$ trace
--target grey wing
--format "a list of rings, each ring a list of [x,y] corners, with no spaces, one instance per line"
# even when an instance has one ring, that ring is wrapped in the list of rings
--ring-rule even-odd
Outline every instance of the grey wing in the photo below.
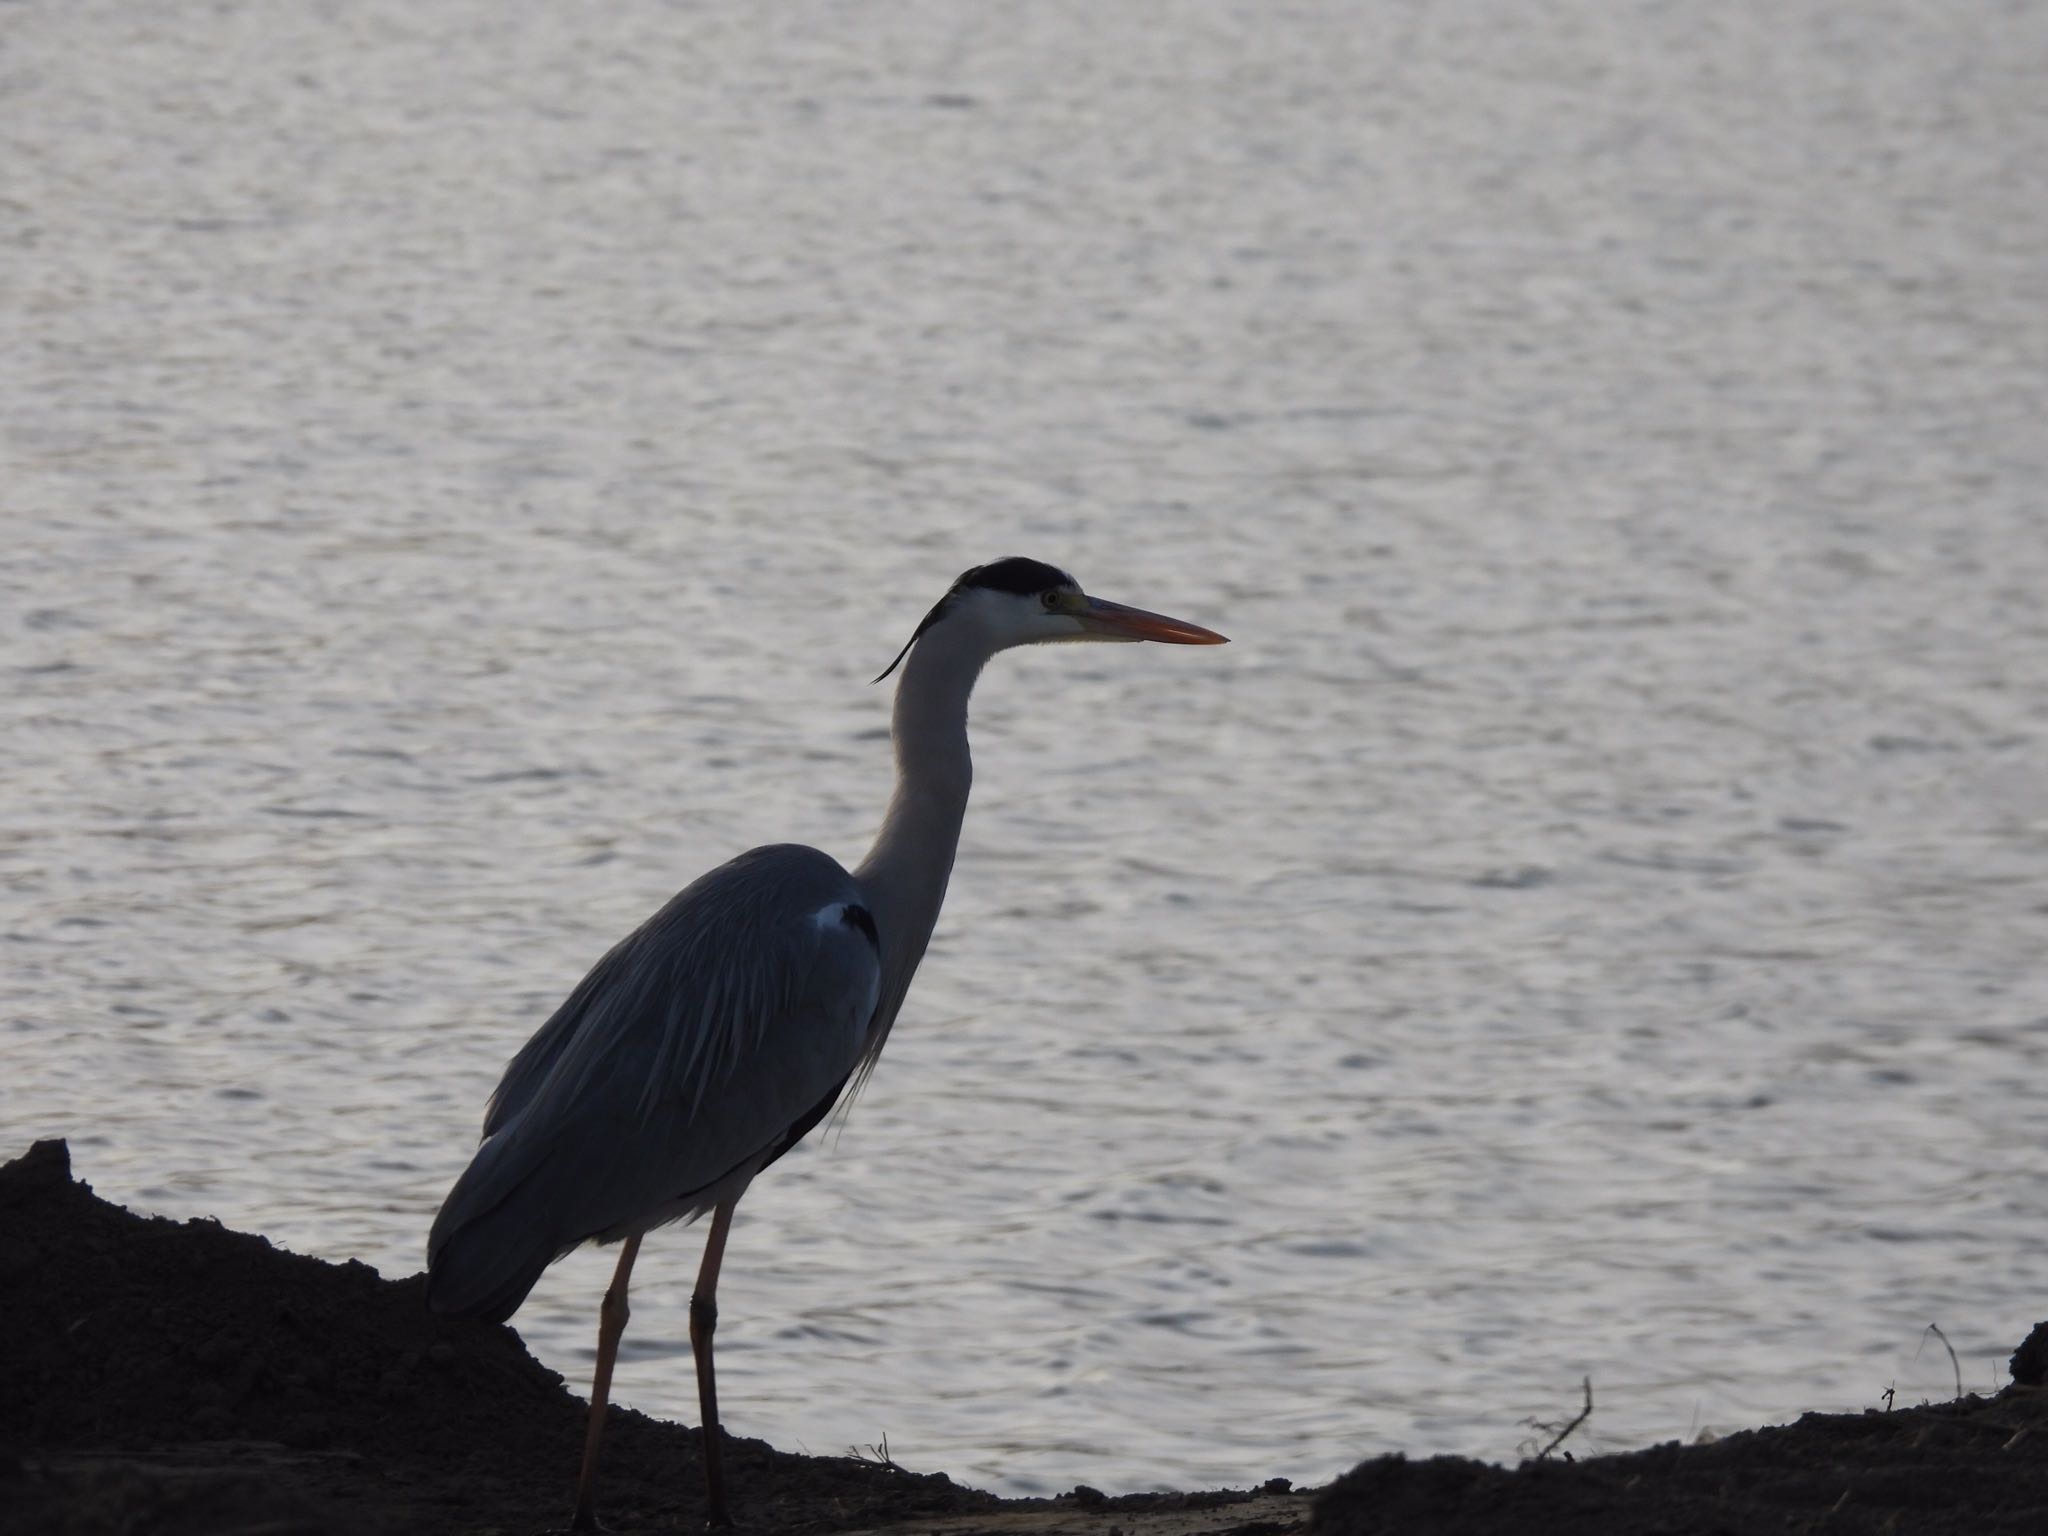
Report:
[[[827,1112],[862,1055],[880,991],[881,969],[874,927],[851,877],[823,853],[790,844],[753,850],[701,878],[607,955],[508,1066],[486,1116],[484,1140],[436,1219],[429,1243],[430,1300],[437,1309],[509,1317],[547,1264],[590,1237],[614,1238],[699,1212],[732,1194]]]

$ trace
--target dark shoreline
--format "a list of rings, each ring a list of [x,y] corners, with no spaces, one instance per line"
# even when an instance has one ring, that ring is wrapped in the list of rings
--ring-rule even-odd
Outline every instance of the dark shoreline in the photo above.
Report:
[[[585,1401],[527,1353],[511,1328],[429,1315],[418,1277],[388,1282],[360,1263],[333,1266],[208,1222],[145,1218],[106,1203],[71,1176],[65,1144],[51,1141],[0,1168],[0,1534],[324,1536],[328,1533],[529,1533],[566,1523]],[[761,1441],[727,1441],[735,1514],[744,1530],[799,1533],[859,1532],[1214,1533],[1564,1533],[2012,1533],[2048,1531],[2048,1390],[2016,1386],[1996,1396],[1877,1414],[1818,1416],[1697,1446],[1501,1468],[1458,1458],[1375,1458],[1320,1492],[1293,1492],[1277,1481],[1261,1490],[1015,1501],[866,1461],[779,1453]],[[615,1532],[697,1530],[701,1515],[695,1430],[615,1408],[607,1438],[601,1513]]]

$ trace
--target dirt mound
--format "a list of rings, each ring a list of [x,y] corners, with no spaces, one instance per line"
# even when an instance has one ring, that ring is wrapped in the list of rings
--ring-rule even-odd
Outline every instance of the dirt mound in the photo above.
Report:
[[[2048,1531],[2048,1393],[2016,1387],[1993,1399],[1966,1397],[1947,1404],[1856,1415],[1806,1415],[1793,1425],[1736,1434],[1708,1445],[1666,1445],[1578,1462],[1528,1462],[1512,1470],[1449,1456],[1416,1462],[1393,1456],[1363,1463],[1318,1496],[1313,1530],[1332,1536],[1377,1536],[1424,1532],[1437,1536],[1541,1536],[1545,1533],[1655,1532],[1659,1536],[2033,1536]]]
[[[587,1405],[530,1356],[510,1327],[431,1315],[423,1302],[423,1277],[388,1282],[360,1262],[337,1265],[276,1250],[264,1239],[205,1222],[143,1218],[102,1201],[71,1177],[65,1144],[45,1141],[0,1170],[0,1530],[524,1531],[567,1522]],[[917,1476],[850,1459],[800,1457],[728,1437],[725,1464],[737,1518],[759,1530],[832,1531],[919,1515],[961,1513],[997,1502],[937,1475]],[[617,1530],[695,1528],[703,1517],[696,1431],[614,1408],[605,1447],[600,1511]]]
[[[143,1218],[103,1202],[71,1177],[64,1143],[46,1141],[0,1171],[0,1536],[347,1536],[530,1533],[567,1521],[586,1405],[527,1353],[511,1328],[429,1314],[420,1277],[387,1282],[359,1263],[337,1265],[290,1254],[213,1222]],[[1313,1499],[1313,1530],[1332,1536],[1636,1536],[1790,1536],[2016,1536],[2048,1530],[2048,1390],[2018,1385],[1996,1398],[1858,1416],[1809,1416],[1790,1426],[1574,1463],[1556,1458],[1511,1470],[1457,1458],[1366,1461]],[[1011,1501],[864,1461],[779,1454],[763,1442],[725,1440],[734,1514],[748,1531],[934,1536],[1278,1536],[1310,1525],[1310,1498],[1277,1481],[1257,1491]],[[607,1434],[601,1507],[619,1532],[697,1530],[703,1517],[696,1431],[614,1408]],[[2040,1378],[2048,1334],[2040,1330],[2014,1358],[2015,1376]]]

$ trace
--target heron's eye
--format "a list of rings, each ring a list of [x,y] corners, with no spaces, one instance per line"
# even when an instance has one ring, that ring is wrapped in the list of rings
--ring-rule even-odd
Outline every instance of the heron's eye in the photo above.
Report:
[[[1062,595],[1058,590],[1048,590],[1042,596],[1042,605],[1050,611],[1056,609],[1061,605]]]

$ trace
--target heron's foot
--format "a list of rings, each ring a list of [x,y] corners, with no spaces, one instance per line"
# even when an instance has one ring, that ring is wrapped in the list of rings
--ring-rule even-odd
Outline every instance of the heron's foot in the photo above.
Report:
[[[579,1508],[570,1521],[563,1525],[551,1526],[537,1533],[536,1536],[620,1536],[615,1527],[607,1524],[599,1519],[593,1508]]]

